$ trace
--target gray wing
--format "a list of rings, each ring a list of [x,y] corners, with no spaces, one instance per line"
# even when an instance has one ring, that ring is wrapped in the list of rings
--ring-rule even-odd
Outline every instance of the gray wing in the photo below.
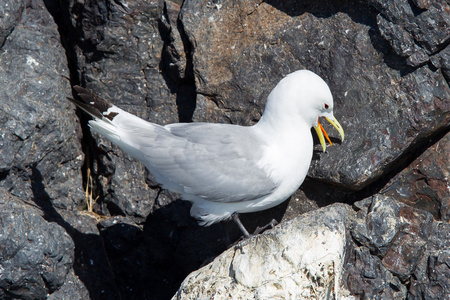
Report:
[[[163,126],[147,122],[112,105],[89,90],[74,86],[81,100],[68,99],[94,117],[89,123],[93,129],[104,135],[124,150],[142,161],[159,182],[167,189],[180,193],[188,200],[192,200],[197,197],[212,201],[231,202],[255,200],[271,193],[277,186],[257,164],[262,155],[262,142],[257,136],[253,135],[251,127],[243,127],[234,125],[202,123],[174,124]]]
[[[245,127],[223,124],[197,123],[173,124],[164,127],[170,134],[161,133],[156,135],[150,144],[141,146],[141,150],[146,158],[146,165],[155,176],[157,181],[161,182],[166,188],[179,192],[185,195],[191,195],[211,201],[231,202],[255,200],[271,193],[278,185],[272,181],[265,171],[258,167],[257,163],[262,154],[261,145],[262,141],[252,134],[250,127]]]

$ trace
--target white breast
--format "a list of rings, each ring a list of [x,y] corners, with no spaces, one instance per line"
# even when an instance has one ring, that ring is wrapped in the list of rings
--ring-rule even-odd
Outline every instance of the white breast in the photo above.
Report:
[[[308,172],[312,157],[313,151],[313,140],[309,126],[296,126],[294,131],[292,128],[275,132],[261,132],[265,138],[270,139],[269,143],[263,148],[263,156],[258,163],[258,166],[265,170],[274,182],[279,183],[279,187],[270,195],[260,201],[257,205],[260,211],[261,207],[268,208],[275,206],[282,202],[292,195],[299,187],[303,182]]]

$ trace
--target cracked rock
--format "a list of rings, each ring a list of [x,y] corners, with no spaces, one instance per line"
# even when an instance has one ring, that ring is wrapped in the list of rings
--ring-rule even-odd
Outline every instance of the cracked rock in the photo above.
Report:
[[[404,170],[399,173],[386,185],[382,191],[383,195],[388,195],[413,207],[428,211],[438,220],[450,221],[450,192],[449,188],[450,164],[449,158],[450,148],[450,134],[448,133],[436,143],[430,147]]]
[[[108,3],[108,7],[102,2],[87,2],[81,7],[73,13],[71,17],[81,38],[76,49],[78,74],[84,85],[122,108],[143,118],[161,124],[177,122],[177,101],[171,86],[172,82],[160,70],[164,45],[160,30],[162,17],[164,12],[164,3],[160,1],[154,2],[143,1],[123,5],[119,2]],[[121,150],[100,136],[96,135],[94,144],[100,144],[99,150],[93,145],[88,149],[93,160],[92,171],[100,191],[96,193],[101,199],[100,207],[96,210],[107,215],[133,215],[137,222],[142,222],[152,209],[151,201],[155,201],[158,191],[150,188],[147,182],[147,172],[142,165],[124,154]]]
[[[18,198],[0,188],[0,247],[1,251],[0,258],[0,297],[4,299],[46,299],[50,295],[57,295],[71,293],[74,298],[82,299],[87,296],[87,290],[78,277],[74,276],[72,267],[74,259],[74,244],[72,240],[63,228],[52,222],[48,222],[43,219],[39,210],[32,206],[26,205]]]
[[[70,86],[67,80],[68,69],[64,50],[60,43],[57,28],[50,15],[45,9],[42,1],[33,1],[33,8],[25,10],[14,25],[14,29],[1,47],[0,60],[0,85],[2,89],[0,93],[0,179],[0,187],[25,200],[37,198],[41,201],[50,201],[56,206],[62,208],[75,208],[81,205],[80,201],[84,198],[83,191],[79,189],[82,185],[81,167],[83,163],[83,155],[79,142],[79,125],[73,115],[65,98],[70,94]]]
[[[25,271],[32,275],[29,285],[7,279],[3,283],[1,297],[105,299],[170,299],[178,289],[179,295],[199,295],[208,289],[265,298],[301,295],[324,297],[336,295],[366,299],[383,298],[443,299],[449,289],[448,182],[448,135],[450,120],[448,2],[439,0],[309,1],[220,0],[216,1],[77,1],[5,0],[0,5],[0,183],[6,201],[1,224],[15,224],[1,229],[10,239],[1,246],[1,254],[11,259],[23,249],[31,249],[33,260],[31,269],[9,268],[8,272],[20,279]],[[89,133],[86,117],[64,99],[70,95],[70,85],[82,84],[124,109],[147,120],[161,124],[190,120],[252,125],[260,118],[268,93],[285,74],[304,67],[318,73],[330,85],[335,101],[335,114],[345,129],[346,140],[340,143],[333,128],[325,126],[334,144],[325,154],[316,150],[308,178],[290,200],[270,210],[240,216],[249,231],[274,219],[284,221],[274,230],[240,244],[242,248],[231,246],[241,235],[232,221],[201,228],[189,215],[189,203],[176,200],[178,196],[160,189],[142,165],[100,136]],[[86,184],[93,190],[94,213],[85,212]],[[198,278],[201,265],[211,276],[199,282]],[[355,205],[356,215],[348,205],[327,206],[337,201]],[[36,241],[13,231],[34,233]],[[328,206],[301,218],[301,213]],[[29,231],[22,230],[31,221],[35,228]],[[215,266],[227,266],[221,274]],[[21,254],[19,263],[28,263]],[[323,253],[331,254],[326,257],[314,257]]]

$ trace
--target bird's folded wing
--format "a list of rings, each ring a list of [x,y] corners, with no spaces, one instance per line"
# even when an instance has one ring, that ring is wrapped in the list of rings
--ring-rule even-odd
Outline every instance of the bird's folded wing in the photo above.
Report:
[[[159,183],[169,190],[181,193],[186,200],[193,200],[199,198],[211,201],[226,202],[235,202],[255,200],[268,195],[278,186],[258,164],[262,154],[262,148],[263,142],[252,132],[252,128],[225,124],[197,123],[172,124],[163,126],[148,122],[136,116],[126,112],[102,99],[89,90],[76,86],[75,88],[81,101],[67,98],[95,118],[89,122],[91,128],[102,134],[116,144],[123,150],[143,162]]]
[[[145,163],[158,181],[168,188],[180,192],[189,198],[189,196],[202,198],[206,200],[222,202],[234,202],[255,200],[270,194],[277,186],[263,169],[256,165],[262,154],[262,149],[254,146],[261,145],[260,141],[255,141],[256,137],[250,134],[248,127],[219,124],[195,123],[187,124],[172,124],[164,127],[170,134],[159,133],[155,136],[153,141],[149,143],[142,143],[142,151],[147,159]]]

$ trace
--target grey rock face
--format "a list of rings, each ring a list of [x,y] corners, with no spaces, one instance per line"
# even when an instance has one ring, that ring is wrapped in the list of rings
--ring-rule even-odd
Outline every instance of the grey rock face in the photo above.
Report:
[[[89,299],[89,294],[86,288],[76,275],[72,272],[66,275],[66,279],[64,285],[52,294],[48,295],[47,299],[54,300],[69,299],[78,300]]]
[[[15,26],[19,21],[22,15],[22,12],[24,8],[24,1],[17,1],[11,0],[13,1],[4,1],[3,5],[0,6],[0,16],[2,16],[0,26],[0,44],[4,43],[6,38],[11,32]]]
[[[413,299],[443,299],[449,295],[445,288],[449,286],[450,280],[450,267],[443,262],[448,260],[448,223],[433,220],[431,213],[408,206],[398,202],[387,196],[376,196],[372,199],[368,199],[358,204],[360,210],[356,219],[352,220],[351,233],[357,243],[351,247],[350,257],[345,267],[344,284],[353,295],[359,295],[365,299],[378,298],[382,299],[389,298],[403,299],[407,297]]]
[[[449,3],[440,0],[386,1],[186,1],[180,3],[157,1],[75,1],[5,0],[0,5],[0,165],[1,210],[13,214],[0,213],[0,224],[14,224],[19,230],[15,232],[8,226],[0,227],[6,242],[0,246],[0,262],[8,266],[8,273],[1,273],[1,297],[10,297],[85,299],[167,299],[172,297],[187,274],[212,261],[206,268],[210,270],[226,261],[222,256],[214,259],[241,236],[234,224],[225,222],[206,228],[198,227],[189,215],[189,203],[177,201],[177,196],[160,189],[143,166],[98,135],[91,135],[84,114],[75,111],[65,98],[70,95],[70,85],[82,84],[124,109],[147,120],[161,124],[194,121],[219,122],[251,125],[260,118],[268,93],[285,74],[305,67],[321,75],[329,85],[335,98],[335,114],[346,131],[346,140],[340,145],[333,128],[326,127],[334,144],[325,154],[316,150],[308,178],[290,201],[268,211],[241,216],[250,231],[269,222],[272,218],[306,226],[311,231],[334,218],[339,226],[324,229],[341,237],[341,274],[321,278],[333,281],[309,282],[323,295],[332,293],[363,298],[444,298],[449,288],[448,226],[449,214],[449,168],[450,90]],[[234,277],[250,286],[274,295],[285,290],[282,285],[302,286],[288,277],[265,290],[257,281],[271,276],[252,269],[242,259],[233,263]],[[246,242],[268,257],[285,249],[274,242],[290,225],[281,225],[280,229],[262,237]],[[332,219],[309,215],[301,222],[297,215],[335,202],[354,204],[355,215],[350,207],[328,208],[336,214]],[[92,193],[94,213],[85,213],[86,185]],[[211,277],[203,283],[219,286],[222,279]],[[249,250],[242,258],[249,258],[265,263]],[[300,235],[302,229],[289,228]],[[259,276],[246,277],[248,271]],[[23,265],[31,266],[24,274]],[[179,293],[189,295],[184,287]],[[333,275],[340,270],[334,265]]]
[[[449,237],[450,227],[448,223],[442,222],[435,222],[433,225],[431,235],[428,242],[425,254],[419,262],[411,278],[411,286],[409,291],[411,299],[419,299],[423,298],[436,299],[448,297],[448,289],[450,286],[450,270],[449,266],[450,256],[448,252],[449,246]]]
[[[369,1],[379,12],[377,19],[379,28],[382,35],[389,42],[396,54],[406,59],[407,64],[413,67],[423,65],[429,61],[431,55],[438,53],[446,47],[450,38],[450,12],[448,9],[448,4],[444,1],[433,1],[433,3],[426,1],[417,1],[411,4],[406,1],[399,1],[394,5],[388,1]]]
[[[2,89],[0,93],[0,171],[1,177],[0,186],[21,198],[29,200],[34,197],[51,201],[56,207],[73,209],[79,206],[84,193],[78,188],[82,185],[81,168],[84,159],[79,141],[80,137],[79,125],[73,116],[65,99],[70,94],[70,87],[67,77],[69,75],[63,47],[59,44],[59,36],[56,25],[52,21],[51,15],[46,11],[42,1],[32,1],[33,8],[26,10],[17,18],[13,29],[2,45],[0,57],[0,85]],[[13,1],[8,1],[1,6],[13,7],[20,5]]]
[[[382,193],[409,205],[429,212],[438,220],[448,221],[450,218],[450,192],[449,188],[450,162],[450,134],[448,133],[435,144],[430,147],[421,155],[407,168],[399,173],[383,188]]]
[[[63,228],[48,220],[55,220],[52,212],[56,209],[78,209],[84,198],[81,172],[84,156],[81,150],[79,125],[64,97],[70,95],[69,73],[65,51],[61,44],[57,27],[42,1],[3,1],[0,5],[0,87],[0,245],[0,298],[43,299],[57,295],[71,295],[75,298],[86,299],[89,293],[73,271],[74,253],[74,243]]]
[[[72,240],[63,228],[52,222],[48,222],[42,218],[41,212],[30,204],[26,205],[18,198],[0,188],[0,247],[1,251],[0,258],[0,297],[4,299],[46,299],[48,295],[67,293],[71,293],[74,297],[79,296],[80,299],[87,296],[87,290],[77,277],[73,275],[72,267],[74,259],[74,245]]]

